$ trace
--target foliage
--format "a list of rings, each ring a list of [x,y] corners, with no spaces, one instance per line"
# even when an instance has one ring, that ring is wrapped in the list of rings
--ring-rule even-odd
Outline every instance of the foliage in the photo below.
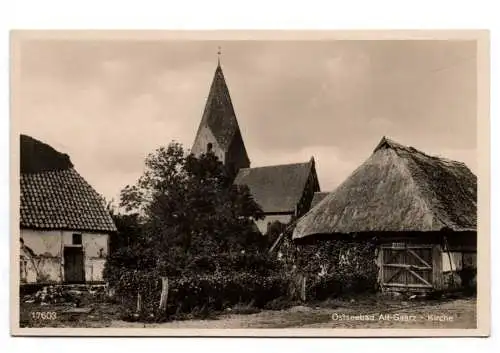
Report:
[[[131,246],[137,241],[140,235],[142,230],[140,221],[138,213],[129,214],[111,213],[112,218],[117,228],[117,233],[111,235],[110,238],[109,251],[111,254],[120,249]]]
[[[180,144],[171,143],[167,148],[160,148],[146,158],[144,172],[135,185],[122,189],[120,206],[133,215],[117,218],[123,233],[138,234],[133,240],[111,253],[105,267],[104,276],[129,308],[134,308],[137,293],[141,294],[144,301],[144,314],[157,320],[163,316],[155,312],[160,296],[160,277],[168,277],[170,282],[169,300],[169,314],[202,310],[218,310],[227,305],[233,305],[242,301],[255,300],[261,305],[281,294],[285,289],[284,280],[280,274],[281,264],[268,255],[266,238],[256,229],[254,221],[263,217],[262,211],[252,198],[248,188],[234,185],[230,174],[212,152],[200,156],[186,155]]]
[[[233,185],[227,170],[213,153],[203,154],[198,158],[192,155],[185,155],[181,145],[173,142],[166,148],[161,148],[146,158],[145,172],[134,186],[127,186],[121,193],[121,204],[126,210],[144,214],[148,224],[144,230],[144,238],[162,254],[174,249],[187,255],[194,254],[248,250],[250,246],[255,251],[262,246],[262,238],[254,226],[254,220],[263,218],[263,212],[253,199],[247,187]]]
[[[203,154],[198,158],[192,155],[186,156],[181,145],[177,143],[172,143],[167,147],[160,148],[146,158],[144,173],[135,185],[126,187],[122,190],[120,206],[133,215],[117,217],[118,223],[123,229],[123,233],[140,233],[133,243],[128,242],[129,248],[111,256],[110,267],[107,272],[110,277],[114,263],[133,269],[145,266],[163,271],[166,276],[178,275],[199,258],[208,255],[246,251],[255,252],[265,249],[266,244],[265,240],[255,227],[254,220],[263,218],[262,211],[252,198],[247,187],[234,186],[226,169],[213,153]],[[144,221],[138,226],[138,214]],[[146,256],[148,260],[138,260]],[[121,271],[124,267],[115,269]]]
[[[477,276],[477,270],[472,268],[463,268],[459,273],[462,285],[465,289],[466,292],[472,294],[476,293],[477,289],[477,282],[476,284]]]
[[[369,240],[365,241],[348,241],[337,239],[318,239],[310,243],[296,244],[287,238],[280,250],[283,254],[282,258],[289,272],[306,274],[308,281],[306,298],[313,300],[321,300],[331,297],[349,293],[351,294],[376,290],[378,270],[375,259],[376,253],[375,242]]]
[[[157,321],[162,321],[172,316],[182,313],[197,313],[202,316],[206,316],[210,312],[220,311],[233,306],[245,303],[247,307],[263,308],[265,304],[278,298],[286,295],[288,288],[288,281],[279,274],[268,276],[262,276],[254,273],[246,272],[202,274],[169,278],[168,306],[166,312],[159,312],[158,307],[161,291],[161,283],[159,274],[155,271],[130,271],[121,277],[116,287],[118,295],[125,299],[126,304],[130,311],[134,311],[136,303],[136,293],[140,293],[143,299],[143,308],[142,317]]]

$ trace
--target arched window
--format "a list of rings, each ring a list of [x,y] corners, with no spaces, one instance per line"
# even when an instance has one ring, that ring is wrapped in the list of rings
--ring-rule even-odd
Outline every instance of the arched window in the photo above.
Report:
[[[208,143],[207,146],[207,153],[213,152],[212,151],[213,146],[212,143]]]

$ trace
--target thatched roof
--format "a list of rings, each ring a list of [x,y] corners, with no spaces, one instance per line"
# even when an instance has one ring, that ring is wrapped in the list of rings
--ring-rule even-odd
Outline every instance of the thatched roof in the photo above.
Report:
[[[315,234],[343,234],[367,232],[434,231],[449,229],[456,231],[476,231],[477,213],[477,177],[462,163],[428,155],[411,147],[406,147],[384,137],[368,160],[357,169],[337,188],[299,220],[293,234],[294,240]]]
[[[64,170],[74,167],[68,155],[59,152],[50,146],[29,136],[20,134],[20,169],[21,173],[37,173],[45,171]]]
[[[238,185],[247,185],[254,199],[261,207],[265,213],[293,213],[295,209],[302,197],[310,173],[314,171],[314,160],[312,157],[309,162],[301,163],[279,165],[251,168],[244,168],[240,169],[235,179],[234,183]]]
[[[74,168],[68,156],[55,150],[50,146],[28,136],[21,135],[20,142],[21,167],[20,184],[21,197],[20,204],[20,227],[31,229],[87,231],[96,232],[112,232],[116,231],[115,225],[100,196],[79,174]]]
[[[312,199],[310,209],[314,208],[317,204],[325,198],[329,193],[330,192],[315,192]]]

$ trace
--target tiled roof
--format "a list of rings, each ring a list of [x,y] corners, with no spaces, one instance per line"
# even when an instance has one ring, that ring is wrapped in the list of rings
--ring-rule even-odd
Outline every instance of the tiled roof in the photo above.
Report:
[[[68,156],[67,163],[56,162],[64,160],[63,155],[53,149],[49,146],[24,135],[21,139],[21,164],[20,189],[21,193],[20,208],[20,228],[50,229],[65,230],[115,232],[116,228],[112,219],[105,207],[100,196],[79,174],[73,167]],[[44,156],[45,162],[32,157],[35,150],[37,156]],[[26,146],[32,146],[25,150]]]
[[[282,212],[294,212],[296,207],[302,196],[306,185],[307,180],[312,170],[313,162],[311,161],[306,163],[301,163],[251,168],[244,168],[239,170],[234,183],[238,185],[247,185],[254,199],[261,207],[265,213]]]

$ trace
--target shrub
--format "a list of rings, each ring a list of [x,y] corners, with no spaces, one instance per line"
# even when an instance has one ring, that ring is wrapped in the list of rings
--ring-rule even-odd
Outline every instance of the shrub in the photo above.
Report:
[[[372,276],[368,276],[357,273],[334,273],[328,275],[314,278],[308,287],[307,297],[313,300],[323,300],[344,295],[349,295],[372,292],[376,289],[376,278]]]
[[[135,311],[137,293],[141,294],[143,301],[143,311],[140,317],[147,318],[152,317],[156,320],[162,321],[174,315],[189,313],[202,317],[238,304],[250,304],[255,307],[261,308],[270,301],[286,295],[288,290],[288,280],[281,275],[262,276],[248,272],[242,272],[230,274],[215,273],[206,275],[195,275],[169,278],[169,289],[166,312],[158,313],[158,307],[161,291],[161,283],[159,274],[154,271],[146,272],[134,271],[124,273],[117,285],[117,294],[130,312]]]
[[[264,309],[271,310],[284,310],[292,307],[301,304],[301,302],[296,300],[292,300],[287,296],[282,296],[270,301],[264,305]]]
[[[332,297],[368,292],[376,290],[378,269],[375,260],[375,243],[370,241],[349,241],[322,239],[312,243],[295,245],[289,241],[285,243],[282,249],[285,266],[292,272],[302,273],[307,276],[306,295],[307,300],[322,300]]]

